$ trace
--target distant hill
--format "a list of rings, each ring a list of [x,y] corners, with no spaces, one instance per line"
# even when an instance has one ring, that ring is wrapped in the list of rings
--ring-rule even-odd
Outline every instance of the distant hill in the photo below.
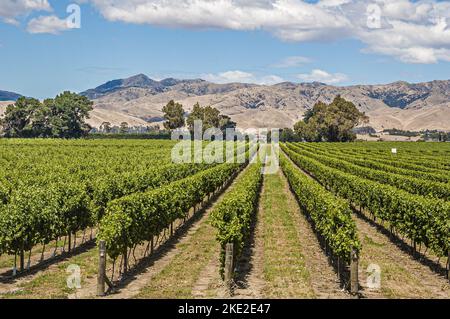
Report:
[[[1,91],[0,89],[0,101],[16,101],[21,95],[16,93],[5,91]]]
[[[90,125],[100,126],[103,121],[119,124],[124,121],[132,125],[145,125],[161,121],[162,115],[161,109],[169,100],[173,99],[183,104],[188,112],[196,102],[205,105],[212,105],[231,117],[242,128],[275,127],[279,128],[290,127],[303,117],[304,112],[319,101],[330,102],[338,94],[351,101],[370,117],[370,125],[379,130],[393,128],[416,131],[426,129],[450,130],[450,80],[412,84],[405,82],[398,82],[382,85],[359,85],[344,87],[333,86],[322,83],[294,83],[286,82],[270,86],[240,83],[216,84],[199,79],[189,80],[166,79],[161,81],[152,80],[143,74],[139,74],[130,78],[111,81],[82,93],[80,93],[94,100],[95,108],[91,115]]]
[[[137,89],[141,89],[140,94],[144,92],[144,95],[156,95],[175,91],[199,96],[200,95],[227,93],[242,88],[246,88],[254,86],[250,84],[227,84],[223,85],[215,84],[200,79],[188,80],[179,80],[171,78],[165,79],[161,81],[155,81],[143,74],[140,74],[126,79],[121,79],[113,80],[94,88],[81,93],[91,99],[98,99],[119,92],[125,93],[128,90],[130,94],[126,98],[130,99],[130,100],[138,97],[131,92]]]

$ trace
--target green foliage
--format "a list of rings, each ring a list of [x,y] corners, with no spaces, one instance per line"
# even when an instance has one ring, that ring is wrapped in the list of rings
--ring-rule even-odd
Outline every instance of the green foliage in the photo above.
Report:
[[[381,183],[350,174],[327,166],[318,161],[291,150],[283,144],[282,148],[297,165],[306,171],[314,175],[320,182],[339,196],[346,198],[356,205],[367,209],[378,218],[388,222],[392,228],[418,244],[424,244],[440,256],[445,256],[450,248],[450,203],[443,200],[416,195],[386,184]]]
[[[289,128],[285,128],[281,130],[279,137],[279,141],[282,142],[292,142],[299,141],[300,139],[298,135],[297,135],[295,131]]]
[[[170,164],[159,167],[151,168],[137,172],[123,172],[118,174],[110,175],[105,178],[96,179],[90,186],[92,190],[91,197],[91,207],[95,221],[100,221],[104,213],[106,207],[109,202],[115,199],[134,193],[147,191],[170,183],[180,179],[186,178],[214,165],[198,164]]]
[[[355,105],[339,96],[337,96],[330,105],[320,102],[314,105],[313,109],[306,112],[304,119],[293,126],[296,133],[301,139],[312,142],[326,141],[333,142],[344,142],[356,140],[356,136],[352,131],[356,126],[362,123],[367,122],[368,118],[363,113],[359,112]]]
[[[349,158],[380,163],[397,168],[402,168],[401,173],[406,173],[403,169],[409,171],[405,175],[409,175],[413,171],[419,175],[410,175],[417,177],[425,177],[437,181],[448,182],[450,177],[450,162],[446,154],[450,155],[450,150],[445,151],[445,144],[431,143],[427,143],[426,147],[418,143],[400,143],[385,142],[381,143],[377,142],[361,143],[352,143],[341,144],[331,143],[303,143],[300,145],[313,151],[318,150],[325,150]],[[434,145],[439,145],[439,152],[429,151]],[[391,153],[391,148],[397,148],[399,152],[395,155]]]
[[[374,166],[379,169],[375,169],[370,167],[363,167],[366,165],[370,165],[370,162],[354,160],[331,155],[321,151],[312,152],[304,148],[289,144],[288,147],[294,151],[299,152],[304,155],[314,159],[326,165],[351,174],[394,186],[407,191],[411,193],[438,198],[446,200],[450,200],[450,184],[419,179],[414,177],[397,174],[394,169],[389,171],[389,167],[379,164],[372,164],[372,167]],[[351,162],[359,163],[359,165],[353,164]]]
[[[420,136],[420,132],[410,131],[400,130],[395,128],[393,129],[387,129],[383,130],[383,133],[388,133],[389,135],[398,136],[415,137]]]
[[[344,151],[340,151],[335,149],[316,147],[315,145],[302,143],[303,144],[293,144],[297,147],[316,153],[338,158],[363,167],[367,167],[386,172],[413,177],[427,181],[439,182],[448,184],[450,181],[450,174],[447,172],[435,169],[408,163],[407,161],[385,158],[375,154],[369,155],[352,152],[348,153]]]
[[[129,129],[129,126],[127,122],[123,122],[120,124],[119,133],[120,134],[124,134],[128,133]]]
[[[166,121],[163,126],[168,130],[172,130],[183,127],[185,124],[184,114],[185,112],[182,105],[178,103],[177,102],[176,104],[174,100],[171,100],[162,110],[164,114],[164,117]]]
[[[178,219],[185,217],[190,208],[199,203],[209,194],[213,192],[223,185],[240,166],[239,164],[223,164],[218,166],[152,191],[132,194],[109,203],[106,213],[99,225],[99,240],[105,240],[109,256],[114,259],[125,252],[127,248],[131,248],[146,241],[159,234],[173,222]]]
[[[163,131],[155,131],[157,132],[139,133],[126,133],[122,134],[116,133],[90,133],[85,139],[99,139],[108,140],[108,139],[125,140],[171,140],[171,136],[169,132]]]
[[[5,137],[30,137],[33,135],[32,124],[33,119],[35,115],[42,106],[40,102],[36,99],[23,97],[20,97],[15,104],[8,105],[3,119],[1,119],[1,123]]]
[[[6,253],[12,254],[29,249],[38,244],[47,243],[59,237],[81,231],[90,226],[96,225],[103,215],[106,207],[110,201],[134,193],[147,191],[195,174],[214,165],[198,164],[170,164],[172,141],[124,141],[44,140],[0,140],[0,255]]]
[[[319,183],[307,176],[291,163],[285,155],[281,153],[280,164],[282,169],[288,180],[290,185],[305,213],[310,216],[314,224],[315,229],[325,240],[332,250],[334,255],[338,256],[343,260],[350,262],[351,253],[353,249],[360,250],[361,245],[357,236],[357,231],[356,226],[351,216],[352,212],[348,202],[335,196],[322,187]]]
[[[230,117],[226,115],[220,115],[219,118],[219,128],[223,131],[225,131],[227,129],[235,129],[237,125],[237,123],[233,121],[232,121]]]
[[[88,209],[89,199],[81,184],[73,182],[68,182],[64,183],[54,183],[47,186],[47,189],[41,185],[24,185],[15,190],[11,196],[7,204],[0,207],[0,254],[5,253],[13,254],[23,250],[29,250],[34,246],[41,243],[46,244],[60,236],[71,234],[86,228],[90,225],[91,217]]]
[[[93,103],[85,97],[71,92],[65,92],[52,99],[47,99],[42,103],[35,99],[21,97],[15,104],[8,106],[4,117],[1,121],[3,132],[6,137],[25,137],[78,138],[85,135],[89,132],[90,128],[84,121],[89,118],[89,113],[92,109]]]
[[[207,130],[213,128],[217,128],[222,131],[228,128],[236,128],[236,123],[231,121],[230,117],[223,115],[221,115],[219,110],[210,106],[202,107],[197,102],[193,107],[192,111],[189,115],[187,119],[187,124],[191,133],[194,129],[194,121],[202,121],[203,129],[203,133]]]
[[[100,127],[100,129],[101,131],[106,133],[109,134],[111,132],[112,128],[112,126],[110,122],[103,122]]]
[[[235,254],[236,258],[239,258],[246,240],[250,234],[251,221],[256,210],[263,176],[261,172],[262,164],[259,162],[254,164],[250,164],[248,168],[238,180],[231,190],[224,197],[211,214],[212,225],[218,230],[217,240],[220,244],[222,249],[221,258],[221,273],[223,272],[224,262],[224,252],[227,243],[234,243]]]

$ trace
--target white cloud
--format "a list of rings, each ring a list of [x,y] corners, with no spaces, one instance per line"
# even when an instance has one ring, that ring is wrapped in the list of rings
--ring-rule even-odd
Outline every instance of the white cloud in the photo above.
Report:
[[[58,34],[62,32],[70,29],[66,20],[65,19],[61,19],[57,17],[52,15],[53,16],[41,16],[30,20],[27,27],[27,31],[33,34],[39,34],[43,33],[54,34]]]
[[[341,73],[337,73],[331,74],[325,71],[318,69],[314,69],[311,73],[307,74],[299,74],[297,77],[301,80],[307,82],[319,82],[329,84],[335,84],[340,83],[347,80],[348,79],[347,75]]]
[[[223,84],[226,83],[250,83],[267,85],[271,85],[283,82],[284,80],[280,77],[275,75],[257,76],[251,73],[236,70],[234,71],[229,71],[221,73],[215,74],[205,74],[200,77],[206,80],[215,83]]]
[[[257,79],[256,83],[266,85],[272,85],[284,82],[285,80],[282,78],[278,76],[274,75],[267,75],[269,76],[264,76],[259,79]]]
[[[273,67],[280,68],[289,68],[298,67],[302,66],[311,62],[311,59],[301,56],[292,56],[284,59],[278,63],[274,65],[273,66]]]
[[[350,38],[359,40],[366,44],[365,51],[392,56],[409,63],[434,63],[442,60],[447,61],[450,48],[450,29],[448,25],[450,18],[450,1],[424,0],[415,1],[407,0],[322,0],[314,3],[298,0],[131,0],[127,1],[117,0],[90,0],[99,10],[104,17],[111,21],[121,21],[131,23],[193,28],[219,28],[237,30],[265,30],[286,41],[331,41]],[[368,24],[369,14],[367,10],[370,4],[380,6],[380,28],[374,29]]]
[[[4,22],[12,24],[18,24],[16,18],[23,15],[27,15],[34,11],[51,11],[52,9],[48,1],[49,0],[1,0],[0,5],[0,17]]]

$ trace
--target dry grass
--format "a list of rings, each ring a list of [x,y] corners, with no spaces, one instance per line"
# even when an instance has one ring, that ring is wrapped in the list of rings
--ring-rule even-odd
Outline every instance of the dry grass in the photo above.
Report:
[[[269,298],[313,298],[315,295],[311,287],[309,272],[305,264],[305,259],[302,253],[301,244],[296,224],[293,218],[292,214],[299,214],[298,207],[292,196],[287,195],[285,181],[279,173],[275,175],[266,175],[260,204],[262,212],[260,217],[263,224],[264,256],[264,276],[266,283],[264,290],[264,295]]]
[[[414,298],[450,298],[450,286],[445,278],[435,273],[430,269],[416,260],[409,254],[401,250],[384,235],[377,231],[377,229],[361,219],[355,217],[359,234],[362,241],[363,247],[360,258],[360,282],[364,289],[363,294],[370,298],[393,298],[397,299]],[[366,283],[368,275],[366,270],[370,264],[377,264],[381,269],[381,288],[377,290],[373,290],[367,289]]]

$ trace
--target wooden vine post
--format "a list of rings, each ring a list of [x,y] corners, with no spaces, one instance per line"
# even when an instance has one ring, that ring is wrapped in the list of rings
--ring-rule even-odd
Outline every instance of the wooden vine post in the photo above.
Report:
[[[450,283],[450,248],[448,251],[448,257],[447,262],[448,266],[447,271],[447,278]]]
[[[97,296],[105,296],[105,287],[106,267],[106,247],[105,240],[104,242],[103,240],[99,242],[99,264],[97,286]]]
[[[232,287],[233,279],[234,251],[234,244],[229,242],[226,246],[225,258],[224,273],[224,278],[226,287],[230,293]]]
[[[104,240],[99,241],[99,264],[97,280],[97,296],[102,297],[106,295],[105,286],[107,285],[111,291],[114,291],[114,285],[109,279],[106,274],[106,260],[107,256],[106,251],[106,244]]]
[[[356,295],[358,294],[359,290],[358,270],[358,266],[359,258],[357,250],[353,248],[351,253],[350,270],[350,290],[351,294]]]

